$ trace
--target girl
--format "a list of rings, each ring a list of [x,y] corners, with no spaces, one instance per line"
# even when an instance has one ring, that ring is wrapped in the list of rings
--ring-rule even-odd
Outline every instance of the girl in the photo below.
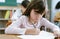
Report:
[[[32,1],[28,6],[26,10],[22,16],[14,23],[13,23],[6,28],[5,31],[6,34],[30,34],[34,35],[39,34],[40,30],[40,28],[42,25],[48,27],[46,28],[50,28],[56,35],[59,35],[59,27],[55,25],[50,22],[45,18],[42,17],[45,13],[44,14],[45,10],[45,6],[43,1],[39,0],[35,1]]]
[[[11,18],[12,22],[13,22],[18,19],[19,19],[19,18],[25,11],[27,7],[30,2],[27,0],[23,0],[25,1],[22,1],[21,5],[20,3],[17,9]]]

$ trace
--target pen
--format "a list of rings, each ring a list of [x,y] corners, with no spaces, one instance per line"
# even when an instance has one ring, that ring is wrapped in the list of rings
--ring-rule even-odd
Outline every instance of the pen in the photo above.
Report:
[[[36,27],[32,22],[33,27],[36,28]]]

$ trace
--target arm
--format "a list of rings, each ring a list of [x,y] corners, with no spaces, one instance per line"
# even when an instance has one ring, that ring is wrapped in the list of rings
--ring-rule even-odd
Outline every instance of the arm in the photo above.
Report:
[[[8,34],[24,34],[26,29],[24,28],[19,28],[21,24],[23,19],[22,20],[22,16],[20,19],[10,25],[5,29],[5,33]]]
[[[20,26],[24,21],[25,17],[23,20],[23,17],[21,18],[7,27],[5,30],[5,33],[8,34],[32,34],[30,35],[35,34],[33,35],[38,34],[39,34],[40,30],[38,29],[31,29],[21,28],[21,26]],[[20,27],[20,28],[19,29],[19,27]]]
[[[39,34],[40,30],[35,28],[34,29],[30,29],[22,28],[18,28],[20,23],[18,22],[14,22],[16,23],[13,23],[5,29],[5,33],[8,34],[29,34],[27,35],[31,34],[29,35],[35,35]]]
[[[47,19],[43,18],[42,23],[42,24],[48,28],[49,28],[53,31],[56,36],[60,36],[60,31],[59,27],[48,21]]]
[[[59,31],[59,27],[48,21],[47,19],[43,18],[42,20],[42,24],[48,28],[49,28],[54,31]]]

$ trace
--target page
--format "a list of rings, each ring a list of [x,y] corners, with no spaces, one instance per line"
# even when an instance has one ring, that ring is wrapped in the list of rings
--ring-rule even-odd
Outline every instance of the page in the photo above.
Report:
[[[44,31],[41,31],[39,35],[24,35],[16,36],[23,39],[54,39],[55,38],[54,34]]]

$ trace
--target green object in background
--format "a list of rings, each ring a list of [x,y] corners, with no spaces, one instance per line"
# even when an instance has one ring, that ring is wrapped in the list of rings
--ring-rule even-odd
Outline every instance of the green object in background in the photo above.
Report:
[[[4,18],[6,19],[9,19],[10,13],[9,9],[8,12],[7,10]]]
[[[0,6],[17,6],[17,4],[16,0],[5,0],[4,4],[3,2],[0,2]]]

